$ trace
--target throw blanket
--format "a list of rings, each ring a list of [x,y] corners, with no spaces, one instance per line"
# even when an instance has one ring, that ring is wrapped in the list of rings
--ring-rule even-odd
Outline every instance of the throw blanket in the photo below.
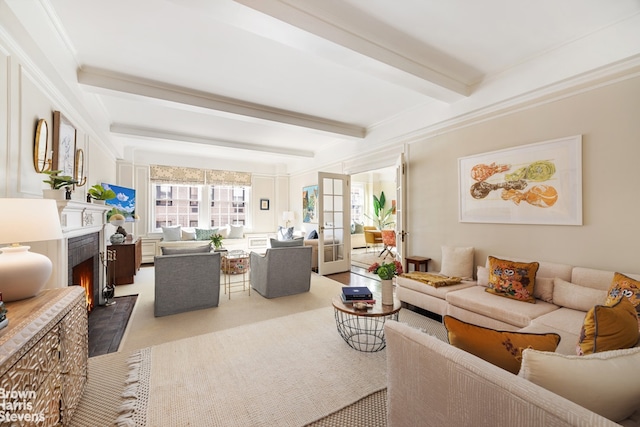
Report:
[[[411,279],[416,280],[431,286],[435,287],[439,287],[452,285],[460,283],[462,279],[458,277],[450,277],[436,274],[432,273],[422,272],[411,272],[402,274],[402,276]]]

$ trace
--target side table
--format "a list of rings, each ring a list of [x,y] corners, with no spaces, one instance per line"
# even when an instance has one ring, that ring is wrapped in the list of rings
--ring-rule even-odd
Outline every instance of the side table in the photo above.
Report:
[[[247,274],[250,268],[249,261],[250,257],[249,253],[241,250],[235,251],[221,252],[221,269],[224,275],[224,289],[229,299],[231,299],[232,287],[242,288],[232,291],[235,292],[242,292],[248,289],[248,293],[249,297],[251,288]],[[236,281],[232,280],[232,276],[241,276],[241,279]]]
[[[364,352],[376,352],[386,348],[386,341],[384,335],[384,326],[386,319],[398,320],[401,303],[394,295],[394,305],[382,305],[379,298],[372,308],[364,309],[355,309],[352,304],[347,304],[343,303],[340,294],[332,299],[337,329],[341,336],[349,346],[356,350]]]
[[[414,265],[414,271],[422,271],[421,267],[423,264],[425,268],[424,271],[428,271],[428,263],[430,260],[430,258],[419,256],[408,256],[404,259],[406,259],[406,268],[405,270],[408,274],[409,270],[409,265]]]

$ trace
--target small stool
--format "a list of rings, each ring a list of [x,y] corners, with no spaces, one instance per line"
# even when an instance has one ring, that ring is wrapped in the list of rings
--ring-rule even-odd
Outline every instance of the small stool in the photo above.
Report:
[[[419,256],[408,256],[405,258],[407,263],[406,268],[406,272],[409,272],[409,266],[411,263],[414,267],[414,271],[421,271],[421,266],[424,265],[425,267],[425,272],[428,271],[428,263],[430,260],[430,258]]]

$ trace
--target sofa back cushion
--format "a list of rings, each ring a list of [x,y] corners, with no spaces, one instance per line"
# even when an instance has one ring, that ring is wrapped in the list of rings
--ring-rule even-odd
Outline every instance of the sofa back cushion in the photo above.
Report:
[[[163,246],[161,247],[162,255],[176,255],[185,254],[206,253],[211,252],[211,244],[204,245],[197,246],[179,247],[167,247]]]
[[[173,226],[171,227],[162,227],[163,235],[163,241],[167,242],[170,241],[182,241],[181,226]]]
[[[604,290],[595,289],[579,285],[557,278],[553,279],[554,284],[553,291],[553,303],[556,305],[576,310],[587,312],[596,305],[600,305],[605,303],[607,292]]]
[[[474,266],[474,247],[458,247],[442,246],[441,251],[442,259],[441,263],[440,274],[451,277],[459,277],[465,280],[473,280]]]
[[[523,351],[522,366],[518,375],[536,384],[615,422],[620,422],[631,416],[638,407],[640,400],[640,382],[634,374],[640,364],[640,348],[618,350],[584,356],[568,356],[555,353],[532,350],[527,349]]]
[[[270,246],[271,248],[294,247],[303,246],[304,244],[304,240],[301,236],[300,238],[296,238],[289,240],[280,240],[272,238],[270,240]]]
[[[467,323],[445,314],[443,321],[447,331],[450,344],[468,352],[508,371],[517,374],[520,369],[521,353],[524,348],[532,348],[547,351],[555,351],[560,341],[560,336],[555,333],[540,334],[503,331],[496,330]]]

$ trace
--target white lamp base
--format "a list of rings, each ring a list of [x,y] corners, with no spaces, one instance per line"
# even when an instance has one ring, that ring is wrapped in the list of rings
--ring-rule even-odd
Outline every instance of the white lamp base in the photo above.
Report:
[[[49,258],[41,254],[29,252],[30,246],[10,246],[0,248],[0,289],[3,301],[8,302],[20,300],[32,297],[38,294],[44,287],[52,272],[52,263]]]

